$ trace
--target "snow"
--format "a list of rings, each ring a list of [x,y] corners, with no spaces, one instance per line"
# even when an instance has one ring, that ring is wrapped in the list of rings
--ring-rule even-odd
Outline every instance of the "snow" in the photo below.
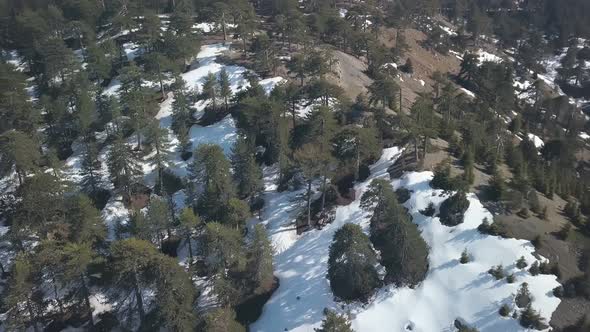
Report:
[[[544,145],[544,143],[542,139],[538,136],[534,134],[530,133],[528,133],[527,136],[530,141],[534,144],[536,148],[542,148]]]
[[[461,91],[469,96],[473,98],[475,98],[475,93],[469,90],[464,88],[460,88]]]
[[[468,195],[470,205],[465,214],[465,222],[455,227],[442,226],[437,217],[426,217],[417,212],[427,207],[431,201],[436,207],[450,195],[429,187],[432,172],[406,173],[402,178],[392,181],[395,188],[404,187],[412,191],[411,197],[405,204],[430,248],[428,276],[417,288],[387,286],[378,291],[369,305],[335,303],[326,277],[328,252],[334,232],[346,223],[357,223],[368,233],[369,214],[360,208],[358,199],[348,205],[337,208],[334,222],[319,230],[313,230],[297,236],[294,229],[287,229],[285,219],[280,217],[263,222],[269,230],[272,242],[277,250],[275,257],[275,273],[280,279],[280,286],[267,303],[259,320],[250,326],[251,331],[312,331],[320,325],[325,306],[338,311],[351,313],[352,327],[357,331],[404,331],[410,325],[413,331],[421,332],[440,331],[454,331],[453,322],[459,318],[483,332],[502,331],[527,331],[514,319],[501,317],[497,312],[502,304],[512,304],[514,295],[522,282],[527,282],[534,299],[532,307],[548,320],[560,301],[552,295],[551,290],[559,285],[554,275],[531,276],[528,272],[517,270],[514,262],[523,255],[529,264],[538,259],[533,256],[534,249],[530,242],[524,240],[508,239],[480,234],[476,229],[485,217],[492,221],[492,216],[472,193]],[[386,170],[400,154],[400,149],[394,148],[385,149],[380,160],[371,168],[372,174],[368,180],[356,186],[356,197],[360,198],[373,178],[390,178]],[[292,211],[285,216],[290,219],[297,205],[290,202],[290,192],[277,195],[277,199],[266,202],[265,216],[274,216],[278,211]],[[503,263],[506,274],[514,273],[517,281],[510,285],[504,280],[497,281],[487,273],[490,267]],[[465,248],[474,260],[466,264],[461,264],[457,261]]]
[[[487,62],[494,62],[499,63],[503,61],[502,58],[499,57],[495,55],[485,51],[481,49],[479,49],[477,53],[478,57],[480,63]]]
[[[421,79],[420,78],[419,83],[422,85],[420,86],[425,86],[425,81]]]
[[[590,139],[590,135],[589,135],[585,132],[580,132],[582,133],[578,133],[580,134],[578,135],[581,139],[586,140]]]

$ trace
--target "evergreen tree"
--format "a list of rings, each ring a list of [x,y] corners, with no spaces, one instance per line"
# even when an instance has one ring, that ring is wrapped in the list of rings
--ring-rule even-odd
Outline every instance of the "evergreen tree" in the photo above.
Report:
[[[189,251],[189,266],[193,261],[193,249],[192,244],[193,234],[202,223],[198,215],[195,215],[191,208],[184,208],[181,212],[179,218],[180,227],[179,228],[181,234],[185,236]]]
[[[231,89],[229,76],[224,67],[220,72],[218,80],[219,92],[219,97],[223,100],[226,113],[229,109],[229,99],[230,99],[232,95],[232,91]]]
[[[351,332],[355,331],[351,328],[351,324],[348,319],[344,315],[340,315],[335,312],[331,310],[326,308],[324,312],[325,317],[320,328],[313,329],[317,332]]]
[[[172,121],[171,128],[179,140],[182,147],[184,148],[188,143],[188,138],[193,109],[192,111],[190,96],[184,80],[181,76],[177,76],[172,87],[172,90],[174,94],[174,100],[172,103]]]
[[[202,94],[204,99],[212,101],[211,102],[212,107],[215,111],[217,108],[217,101],[219,97],[219,88],[217,79],[213,73],[209,73],[206,77],[204,82],[202,86]]]
[[[245,332],[246,330],[243,326],[236,321],[236,315],[234,311],[229,307],[220,307],[214,309],[207,313],[205,317],[205,323],[204,332]]]
[[[352,300],[357,300],[366,301],[380,283],[378,275],[375,268],[376,260],[376,255],[372,248],[368,237],[364,234],[359,226],[352,224],[346,224],[335,233],[330,249],[328,264],[328,276],[330,280],[330,285],[335,296],[347,301]]]
[[[33,139],[23,132],[13,130],[5,133],[0,136],[0,148],[1,174],[6,174],[14,168],[18,176],[19,184],[22,185],[25,178],[29,173],[34,172],[39,168],[40,156],[38,144]]]
[[[254,294],[262,294],[270,291],[274,283],[273,269],[273,248],[266,231],[263,225],[257,224],[254,228],[252,239],[248,246],[248,255],[249,263],[248,263],[251,279],[254,283]]]
[[[111,147],[107,157],[107,163],[111,180],[116,190],[117,189],[122,189],[127,196],[131,196],[131,187],[135,182],[140,173],[140,169],[135,155],[131,149],[121,137],[115,139]]]
[[[160,193],[165,191],[163,183],[163,174],[168,153],[167,150],[169,146],[170,142],[168,135],[168,130],[160,127],[160,121],[156,119],[151,119],[148,123],[146,133],[146,141],[155,149],[155,153],[152,159],[155,163],[157,172],[157,189]],[[166,194],[172,194],[171,192]]]
[[[6,296],[3,301],[6,308],[8,308],[8,326],[13,329],[18,330],[23,330],[32,326],[35,332],[41,331],[41,324],[40,319],[43,308],[39,297],[40,288],[39,289],[40,282],[39,277],[29,257],[22,253],[16,256],[6,292]]]
[[[235,189],[231,180],[230,163],[219,146],[212,144],[199,145],[195,152],[194,162],[191,166],[190,173],[190,179],[193,184],[203,186],[203,191],[199,196],[194,198],[199,215],[206,221],[223,221],[230,199],[235,197]]]
[[[450,227],[463,223],[464,219],[464,214],[469,206],[469,202],[466,197],[465,192],[459,190],[458,192],[443,202],[440,207],[440,213],[439,217],[442,224]]]
[[[262,176],[262,172],[259,166],[256,162],[255,157],[256,153],[254,144],[245,137],[239,137],[232,150],[232,155],[231,162],[234,173],[234,179],[236,183],[236,187],[238,196],[244,198],[251,198],[261,191],[263,189]]]
[[[69,235],[67,240],[74,243],[84,243],[95,246],[100,244],[106,239],[106,228],[99,211],[94,206],[91,200],[83,194],[79,194],[67,198],[65,204],[65,213],[64,217],[65,221],[68,226],[68,231]]]
[[[93,195],[99,191],[102,187],[102,176],[101,174],[102,164],[99,158],[98,150],[96,144],[93,142],[89,142],[85,145],[85,149],[82,161],[81,170],[82,179],[81,183],[83,190],[91,195]]]
[[[319,148],[314,144],[309,143],[305,145],[299,150],[295,151],[294,158],[298,166],[301,170],[307,181],[306,197],[307,221],[307,225],[311,227],[311,208],[312,186],[313,179],[320,175],[323,167],[322,155]]]

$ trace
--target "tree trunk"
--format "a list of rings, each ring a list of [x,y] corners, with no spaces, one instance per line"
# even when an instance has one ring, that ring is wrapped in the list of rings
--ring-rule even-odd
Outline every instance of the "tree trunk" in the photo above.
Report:
[[[357,145],[356,158],[356,164],[354,176],[354,180],[357,181],[358,181],[359,177],[360,161],[360,149]]]
[[[187,235],[187,239],[189,251],[189,267],[192,264],[193,260],[193,252],[192,248],[190,232]]]
[[[307,199],[307,226],[311,226],[311,197],[312,179],[308,180]]]
[[[222,24],[223,38],[223,42],[224,46],[227,40],[227,36],[225,20],[225,13],[222,13]]]
[[[325,208],[326,192],[326,187],[327,177],[324,173],[323,177],[322,190],[322,197],[321,208],[321,212],[323,212]]]
[[[135,296],[137,300],[137,307],[140,318],[140,323],[142,323],[144,319],[145,315],[144,307],[143,302],[141,291],[139,286],[139,282],[137,277],[137,273],[134,268],[133,276],[134,280],[134,288]]]
[[[85,304],[87,308],[90,324],[93,328],[94,324],[92,307],[90,303],[90,296],[89,292],[84,275],[82,274],[81,273],[80,278],[82,283],[84,296]]]

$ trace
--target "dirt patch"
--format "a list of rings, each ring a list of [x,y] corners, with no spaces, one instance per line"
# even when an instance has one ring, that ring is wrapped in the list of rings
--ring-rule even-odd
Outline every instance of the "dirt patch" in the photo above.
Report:
[[[374,81],[364,73],[368,66],[363,61],[349,54],[343,52],[339,50],[333,51],[333,55],[338,61],[338,63],[335,67],[335,71],[337,75],[336,80],[338,85],[343,88],[347,96],[353,100],[360,94],[367,94],[367,87]]]

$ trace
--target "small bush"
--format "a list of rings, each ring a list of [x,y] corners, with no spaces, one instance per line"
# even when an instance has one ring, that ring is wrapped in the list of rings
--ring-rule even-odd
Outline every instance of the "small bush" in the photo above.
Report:
[[[536,260],[531,266],[529,270],[529,273],[534,276],[537,276],[540,272],[539,264]]]
[[[528,288],[528,283],[524,282],[519,289],[515,297],[515,304],[520,308],[524,308],[528,306],[529,306],[533,299]]]
[[[405,203],[410,198],[411,194],[411,193],[408,189],[404,188],[399,188],[399,189],[395,191],[395,193],[397,197],[398,202],[401,204]]]
[[[443,225],[450,226],[455,226],[463,223],[464,219],[464,212],[468,209],[469,205],[469,201],[467,200],[465,192],[459,191],[454,195],[447,199],[441,204],[440,209],[440,221]]]
[[[540,248],[542,244],[542,240],[540,235],[537,235],[531,242],[536,249],[538,249]]]
[[[569,237],[571,231],[572,225],[570,222],[566,222],[560,229],[560,230],[556,232],[556,236],[560,239],[564,241],[566,241]]]
[[[514,274],[511,274],[506,277],[507,284],[508,283],[510,284],[515,282],[516,280],[516,278]]]
[[[504,278],[504,270],[502,265],[501,264],[491,268],[488,272],[490,274],[497,280],[500,280]]]
[[[510,307],[506,304],[505,304],[501,306],[499,310],[499,314],[503,317],[505,317],[509,316],[510,312]]]
[[[491,223],[489,221],[486,217],[478,227],[478,231],[483,234],[495,236],[505,236],[506,233],[501,224],[495,222]]]
[[[543,330],[548,327],[545,323],[543,318],[541,317],[539,313],[532,309],[530,305],[521,313],[520,319],[520,323],[522,327],[529,328],[533,328],[539,330]]]
[[[528,208],[524,207],[522,208],[521,208],[517,214],[520,217],[524,219],[526,219],[530,217],[530,212],[529,212]]]
[[[563,298],[564,294],[564,290],[563,286],[558,286],[553,289],[553,295],[558,298]]]
[[[528,264],[525,259],[524,256],[522,256],[517,260],[516,265],[516,267],[520,269],[523,269],[527,267],[528,265]]]
[[[431,201],[428,206],[428,207],[423,210],[420,211],[421,214],[428,217],[432,217],[433,216],[435,212],[435,208],[433,203]]]
[[[463,249],[465,250],[461,253],[460,262],[461,264],[465,264],[469,262],[471,260],[469,255],[467,251],[467,249]]]

